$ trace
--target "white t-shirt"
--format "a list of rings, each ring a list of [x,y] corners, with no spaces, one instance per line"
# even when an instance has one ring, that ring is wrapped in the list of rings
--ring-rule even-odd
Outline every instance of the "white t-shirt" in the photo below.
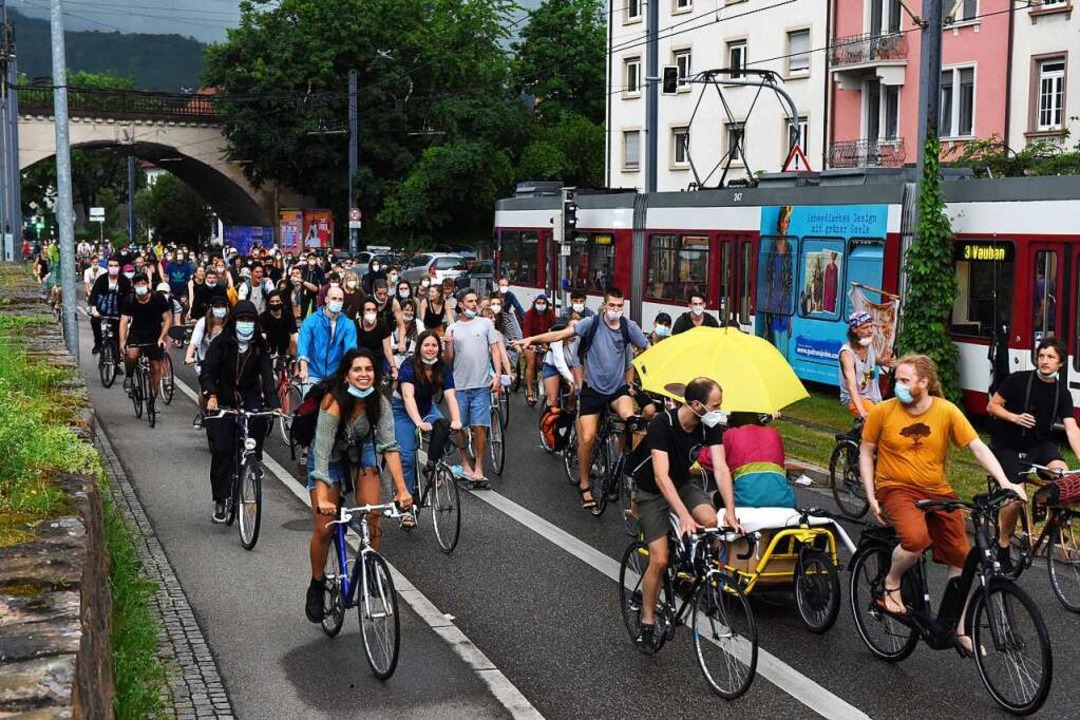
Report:
[[[84,271],[83,278],[85,284],[92,285],[101,273],[103,269],[97,264],[88,266]]]

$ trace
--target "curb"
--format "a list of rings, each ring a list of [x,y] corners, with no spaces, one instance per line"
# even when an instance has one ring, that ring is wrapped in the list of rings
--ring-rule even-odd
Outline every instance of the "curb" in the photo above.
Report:
[[[108,477],[108,492],[115,505],[122,513],[126,523],[134,530],[133,537],[145,576],[157,585],[152,610],[159,620],[158,655],[164,665],[171,698],[167,702],[167,716],[176,720],[235,719],[235,713],[214,659],[185,594],[131,484],[100,423],[95,421],[92,434],[94,443],[102,458]]]

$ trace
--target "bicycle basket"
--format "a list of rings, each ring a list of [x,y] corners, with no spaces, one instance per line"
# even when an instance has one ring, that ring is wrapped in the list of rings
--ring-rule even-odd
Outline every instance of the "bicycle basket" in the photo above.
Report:
[[[1067,505],[1080,503],[1080,472],[1075,472],[1064,476],[1038,490],[1035,494],[1035,500],[1038,505]]]

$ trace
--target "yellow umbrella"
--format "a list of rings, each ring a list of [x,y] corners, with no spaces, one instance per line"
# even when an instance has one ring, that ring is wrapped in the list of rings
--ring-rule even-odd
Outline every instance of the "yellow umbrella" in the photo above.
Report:
[[[692,379],[702,376],[716,380],[723,389],[722,409],[728,412],[735,411],[773,413],[809,395],[789,364],[776,348],[765,340],[730,327],[720,328],[699,327],[669,338],[648,349],[633,361],[645,390],[682,402],[685,385]]]

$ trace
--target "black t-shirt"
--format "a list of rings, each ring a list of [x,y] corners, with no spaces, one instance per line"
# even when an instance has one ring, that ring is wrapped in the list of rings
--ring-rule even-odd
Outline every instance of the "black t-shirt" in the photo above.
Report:
[[[141,302],[136,299],[135,293],[131,293],[123,306],[122,314],[131,318],[128,328],[127,343],[132,344],[144,344],[156,342],[161,334],[163,323],[162,317],[164,313],[171,313],[170,303],[160,293],[151,293],[149,301]]]
[[[1053,424],[1073,415],[1073,405],[1070,394],[1063,382],[1047,383],[1035,377],[1036,371],[1029,371],[1009,375],[996,392],[1005,400],[1005,409],[1016,414],[1030,413],[1036,417],[1036,428],[1028,429],[1004,420],[995,419],[992,425],[992,443],[995,448],[1022,452],[1044,442],[1051,441]],[[1055,392],[1058,396],[1055,414]],[[1027,391],[1030,383],[1030,395]]]
[[[383,340],[391,336],[391,331],[388,325],[381,319],[376,320],[375,326],[370,330],[365,329],[363,325],[362,319],[357,319],[357,342],[359,348],[368,348],[379,358],[384,358],[383,345]]]
[[[266,338],[268,347],[273,351],[283,353],[288,351],[291,335],[298,332],[295,318],[291,312],[284,312],[284,308],[279,318],[275,319],[268,309],[259,316],[259,325]]]
[[[689,433],[683,430],[677,416],[677,410],[669,410],[660,414],[648,424],[646,438],[642,441],[651,455],[651,450],[660,450],[668,453],[669,467],[668,474],[677,488],[691,480],[690,468],[696,460],[698,452],[701,447],[721,444],[723,431],[720,425],[710,428],[700,425]],[[640,489],[653,493],[660,493],[656,483],[651,460],[643,463],[635,473],[635,481]]]

